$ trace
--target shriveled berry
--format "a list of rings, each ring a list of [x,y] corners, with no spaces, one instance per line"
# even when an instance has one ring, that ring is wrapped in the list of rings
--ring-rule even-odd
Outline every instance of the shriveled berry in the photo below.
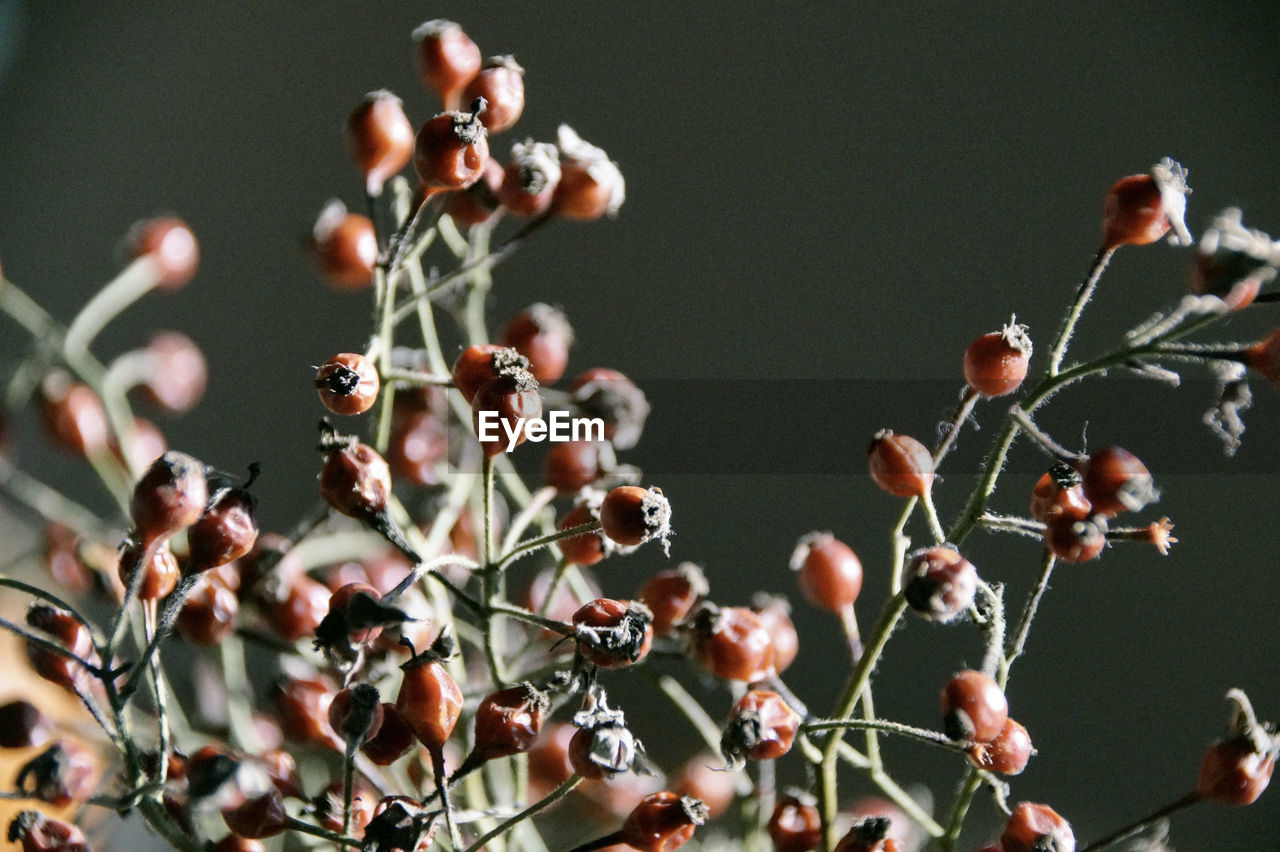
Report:
[[[605,668],[618,668],[633,664],[644,658],[650,650],[653,638],[652,615],[645,606],[633,602],[604,598],[600,598],[581,607],[571,618],[581,654],[596,665]]]
[[[535,303],[518,314],[508,323],[502,338],[503,345],[513,348],[529,360],[529,370],[540,384],[553,384],[563,376],[568,363],[568,350],[573,341],[573,331],[564,313],[559,309],[543,303]]]
[[[283,795],[273,787],[265,793],[238,806],[222,812],[224,821],[229,829],[236,834],[246,838],[257,839],[274,836],[284,831],[287,826],[288,817],[284,803]]]
[[[1042,475],[1034,487],[1030,505],[1030,513],[1037,521],[1046,522],[1052,516],[1066,513],[1084,517],[1090,513],[1091,505],[1085,496],[1079,472],[1069,465],[1056,465],[1049,471]]]
[[[374,763],[383,766],[390,765],[408,752],[415,742],[413,731],[394,704],[387,702],[382,702],[383,720],[378,732],[364,743],[362,750]]]
[[[750,682],[763,681],[774,672],[775,651],[772,638],[756,614],[744,607],[717,607],[705,602],[692,614],[687,628],[692,657],[708,672],[723,679]]]
[[[863,569],[858,557],[848,545],[834,537],[831,533],[814,532],[801,537],[790,559],[790,568],[796,572],[801,591],[814,606],[838,613],[852,606],[860,593],[863,580]]]
[[[95,655],[92,638],[87,628],[70,613],[42,602],[35,602],[28,609],[24,618],[27,625],[65,648],[81,660],[93,663]],[[38,675],[47,680],[73,691],[87,680],[87,673],[81,664],[64,655],[27,640],[26,651],[28,660]]]
[[[876,434],[868,449],[870,473],[874,481],[885,491],[898,497],[922,497],[931,489],[935,474],[932,455],[924,445],[910,436],[896,434],[889,430],[882,430]]]
[[[126,245],[130,256],[135,258],[145,256],[152,258],[158,277],[158,286],[167,289],[177,289],[189,282],[196,272],[200,260],[199,246],[193,233],[185,222],[175,217],[159,217],[137,222],[131,228],[126,238]]]
[[[1008,716],[1008,705],[1003,690],[992,678],[976,670],[965,670],[952,677],[943,687],[940,698],[944,731],[952,740],[989,742],[997,737],[1003,730]]]
[[[1145,465],[1133,454],[1121,447],[1111,446],[1092,453],[1080,466],[1085,497],[1090,501],[1093,512],[1112,517],[1124,511],[1137,511],[1159,498],[1151,476]]]
[[[720,743],[721,752],[730,766],[739,766],[746,760],[766,760],[778,758],[790,751],[801,722],[800,716],[779,693],[768,690],[749,690],[735,705],[731,712]]]
[[[373,223],[367,216],[349,212],[341,201],[331,200],[322,210],[312,229],[311,248],[321,272],[330,283],[339,290],[352,291],[364,289],[372,285],[378,256],[378,247],[376,233]]]
[[[203,396],[207,385],[207,362],[198,345],[186,335],[176,331],[162,331],[151,337],[144,351],[150,363],[150,368],[140,388],[149,402],[169,412],[182,413],[194,408]]]
[[[660,540],[666,548],[670,530],[671,505],[660,489],[654,487],[620,486],[613,489],[605,496],[600,509],[601,527],[607,537],[624,546],[635,546],[654,539]]]
[[[97,760],[88,748],[72,740],[59,740],[20,766],[14,781],[15,788],[27,797],[34,798],[60,808],[85,801],[94,793],[100,772]]]
[[[148,556],[148,550],[137,541],[127,540],[120,553],[117,573],[120,580],[127,588],[130,584],[135,573],[140,570],[144,573],[137,590],[137,597],[143,601],[156,601],[167,596],[176,588],[182,573],[175,556],[166,541],[153,549],[147,562],[143,565],[142,560]]]
[[[37,747],[46,743],[52,735],[53,723],[39,708],[27,701],[21,699],[17,699],[0,706],[0,748],[22,748]]]
[[[203,515],[187,531],[189,555],[186,565],[186,573],[197,573],[227,564],[249,553],[257,539],[256,500],[246,486],[227,486],[214,493]],[[251,467],[251,478],[256,478],[256,467]]]
[[[504,373],[481,387],[472,400],[473,425],[484,453],[491,457],[507,452],[512,446],[524,443],[528,436],[525,426],[528,422],[540,420],[543,408],[537,382],[529,371],[517,369]]]
[[[1068,822],[1047,805],[1024,802],[1016,806],[1000,838],[1000,843],[1004,852],[1074,852],[1076,845],[1074,834]]]
[[[546,694],[526,682],[494,692],[482,699],[476,710],[472,755],[467,758],[466,763],[477,763],[521,753],[527,752],[538,739],[550,702]]]
[[[84,833],[74,824],[52,818],[33,810],[23,810],[13,819],[8,828],[7,838],[11,842],[20,842],[23,852],[92,852]]]
[[[511,158],[506,167],[498,196],[503,208],[517,216],[532,217],[541,215],[549,209],[552,203],[555,190],[561,180],[561,169],[558,151],[554,145],[527,139],[522,143],[513,144]]]
[[[368,93],[348,118],[345,129],[346,140],[351,154],[366,180],[366,192],[373,196],[379,195],[386,181],[402,170],[414,152],[414,130],[405,113],[400,99],[386,89]]]
[[[1106,544],[1107,518],[1100,514],[1090,514],[1074,509],[1062,512],[1047,519],[1044,537],[1046,545],[1060,561],[1071,563],[1085,562],[1098,557]]]
[[[972,604],[976,594],[978,579],[977,571],[971,563],[951,547],[937,546],[919,551],[910,556],[904,571],[904,595],[909,606],[917,613],[928,620],[946,622],[955,619]]]
[[[195,523],[203,513],[209,497],[205,473],[203,464],[188,454],[170,450],[153,462],[134,487],[130,508],[137,536],[143,546],[148,547],[185,529]]]
[[[415,140],[414,165],[422,185],[428,193],[465,189],[480,179],[490,155],[486,129],[479,117],[486,104],[482,99],[471,105],[472,112],[444,112],[430,119],[421,126]]]
[[[592,221],[607,215],[611,217],[616,216],[625,199],[625,182],[618,166],[603,150],[586,142],[567,125],[559,125],[557,143],[560,152],[561,178],[553,194],[552,209],[556,215],[581,221]]]
[[[326,361],[318,368],[314,382],[321,401],[332,413],[344,415],[359,415],[372,408],[377,399],[380,386],[380,381],[377,370],[372,362],[359,353],[339,353]]]
[[[469,405],[482,386],[504,374],[519,369],[528,369],[528,360],[513,349],[495,344],[477,344],[468,347],[461,352],[453,365],[451,372],[454,385]]]
[[[684,562],[674,568],[658,571],[644,584],[637,597],[653,613],[653,628],[656,635],[663,636],[671,634],[678,625],[682,624],[697,603],[709,593],[709,584],[701,567],[691,562]]]
[[[465,85],[481,70],[482,56],[478,47],[457,23],[442,19],[426,21],[413,30],[412,37],[416,45],[419,72],[424,85],[439,94],[446,109],[456,108]]]
[[[320,486],[323,497],[332,508],[345,515],[367,521],[384,512],[391,492],[390,469],[385,460],[370,446],[354,441],[340,441],[328,447],[320,477]]]
[[[822,838],[820,814],[812,797],[804,795],[783,795],[778,798],[767,825],[767,831],[775,846],[775,852],[809,852],[816,849]]]
[[[189,594],[178,616],[177,627],[179,634],[194,644],[209,647],[218,645],[233,631],[239,607],[239,601],[234,591],[225,586],[212,572],[201,577]]]
[[[999,332],[994,332],[978,337],[966,349],[963,365],[966,382],[978,394],[985,397],[999,397],[1013,392],[1020,386],[1026,377],[1032,346],[1026,327],[1012,321]]]
[[[835,846],[835,852],[899,852],[899,846],[896,840],[890,836],[891,821],[883,817],[869,817],[855,823]]]
[[[468,104],[482,98],[488,105],[482,120],[489,133],[500,133],[512,127],[520,119],[525,103],[524,70],[511,55],[488,57],[481,70],[468,82],[463,92],[462,101]]]
[[[1121,245],[1137,245],[1148,244],[1160,239],[1172,228],[1181,244],[1190,245],[1192,240],[1184,222],[1187,194],[1191,193],[1186,181],[1187,172],[1181,165],[1169,158],[1164,158],[1146,174],[1134,175],[1121,179],[1112,186],[1105,199],[1103,225],[1103,250],[1113,249]]]
[[[662,791],[650,795],[640,802],[626,819],[620,831],[621,841],[642,852],[667,852],[680,848],[691,839],[697,827],[705,823],[708,817],[707,808],[701,801],[669,791]]]
[[[1000,774],[1013,775],[1020,774],[1025,768],[1033,752],[1032,744],[1026,728],[1011,718],[1007,718],[1000,733],[989,742],[975,742],[966,749],[966,753],[971,763],[977,768]]]

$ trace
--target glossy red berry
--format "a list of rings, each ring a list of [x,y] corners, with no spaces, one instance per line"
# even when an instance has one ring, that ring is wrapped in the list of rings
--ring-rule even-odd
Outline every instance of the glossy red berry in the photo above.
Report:
[[[566,441],[552,444],[548,451],[544,465],[544,479],[547,485],[555,488],[560,494],[573,494],[596,481],[602,472],[601,444],[590,441]]]
[[[452,111],[439,114],[425,122],[419,130],[415,142],[414,165],[422,185],[427,193],[465,189],[480,180],[489,156],[487,132],[480,118],[485,105],[482,100],[472,104],[471,112]]]
[[[755,682],[768,678],[774,671],[775,650],[771,636],[757,615],[745,607],[718,607],[704,602],[690,618],[688,629],[691,654],[704,669],[721,679]]]
[[[780,757],[790,751],[802,719],[782,696],[770,690],[750,690],[734,705],[722,736],[720,747],[726,761],[732,766],[739,766],[746,760],[768,760]]]
[[[513,145],[511,158],[506,167],[498,196],[503,208],[515,215],[528,218],[541,215],[550,209],[556,188],[561,180],[561,170],[558,151],[554,145],[527,140]]]
[[[438,760],[461,714],[463,703],[463,695],[457,683],[444,666],[440,657],[429,651],[412,659],[401,667],[404,673],[395,703],[398,711],[420,741],[430,752],[433,760]]]
[[[637,597],[653,614],[653,628],[656,635],[663,636],[673,633],[675,628],[683,623],[696,604],[709,593],[709,584],[701,567],[691,562],[684,562],[674,568],[659,570],[642,587]]]
[[[209,496],[203,464],[188,454],[170,450],[153,462],[134,487],[130,509],[137,537],[144,547],[148,547],[189,527],[197,521],[204,512]]]
[[[362,750],[375,764],[385,766],[393,763],[409,751],[414,746],[415,738],[412,729],[404,719],[394,704],[387,702],[382,702],[383,717],[382,724],[376,733],[363,744]]]
[[[488,58],[481,69],[467,84],[462,95],[462,102],[470,103],[483,98],[488,105],[482,118],[484,125],[490,133],[500,133],[511,128],[521,116],[525,105],[524,70],[510,54]]]
[[[439,94],[446,110],[458,107],[461,93],[467,84],[482,68],[481,51],[457,23],[442,19],[434,19],[420,25],[411,33],[417,49],[419,72],[424,85]]]
[[[671,505],[661,490],[655,487],[619,486],[607,493],[600,507],[600,519],[603,532],[613,541],[624,546],[635,546],[654,539],[661,540],[665,549],[670,532]]]
[[[354,415],[363,413],[373,407],[378,397],[380,382],[377,369],[369,359],[358,353],[339,353],[323,363],[317,370],[314,382],[321,401],[328,410],[339,415]]]
[[[52,737],[53,723],[39,708],[27,701],[20,699],[16,699],[0,706],[0,748],[12,749],[37,747],[45,744]]]
[[[1008,716],[1008,705],[1003,690],[992,678],[976,670],[965,670],[952,677],[943,687],[940,697],[944,731],[952,740],[983,742],[989,742],[997,737],[1003,730]]]
[[[1012,321],[1002,331],[989,333],[975,339],[966,350],[963,365],[966,382],[973,391],[984,397],[998,397],[1014,392],[1025,379],[1032,350],[1032,344],[1025,327]]]
[[[753,598],[751,610],[756,615],[771,637],[775,648],[774,669],[779,674],[788,669],[798,655],[799,645],[798,631],[791,617],[791,605],[783,596],[758,593]]]
[[[1046,522],[1051,517],[1061,514],[1071,514],[1082,517],[1090,513],[1091,505],[1085,496],[1079,472],[1068,465],[1055,465],[1054,468],[1042,475],[1035,485],[1030,503],[1030,513],[1037,521]]]
[[[451,372],[454,385],[469,405],[481,387],[499,376],[517,369],[528,369],[528,360],[513,349],[495,344],[477,344],[468,347],[461,352],[453,365]]]
[[[528,359],[530,371],[540,384],[553,384],[562,377],[568,364],[569,348],[573,340],[573,331],[563,312],[556,308],[543,303],[535,303],[518,314],[508,323],[502,338],[503,345],[513,348]]]
[[[1112,517],[1124,511],[1137,511],[1159,498],[1151,476],[1143,463],[1131,453],[1119,447],[1111,446],[1092,453],[1080,466],[1085,497],[1090,501],[1094,513]]]
[[[870,473],[874,481],[885,491],[898,497],[922,497],[931,489],[934,478],[934,463],[931,453],[921,442],[909,436],[896,434],[889,430],[883,430],[876,434],[868,449]]]
[[[452,193],[448,199],[446,211],[450,218],[459,226],[474,226],[495,220],[502,206],[500,198],[505,182],[505,172],[501,164],[490,156],[486,159],[480,179],[465,190]]]
[[[821,818],[813,798],[805,795],[782,795],[777,801],[767,825],[767,830],[777,852],[809,852],[817,848],[822,839]]]
[[[176,587],[181,577],[181,568],[167,542],[153,549],[147,562],[142,565],[142,560],[148,556],[148,550],[137,541],[127,540],[120,553],[117,573],[121,583],[128,587],[136,571],[142,569],[143,575],[137,590],[137,597],[143,601],[157,601],[169,595]]]
[[[158,286],[165,289],[177,289],[189,282],[196,272],[200,256],[197,240],[188,225],[180,219],[172,217],[161,217],[141,221],[132,226],[126,240],[129,255],[134,258],[147,256],[151,258],[158,276]]]
[[[796,572],[801,591],[814,606],[838,613],[852,607],[860,592],[863,580],[863,569],[858,557],[848,545],[834,537],[831,533],[814,532],[801,537],[790,559],[790,568]]]
[[[705,823],[708,817],[707,808],[701,801],[669,791],[663,791],[646,796],[628,816],[620,831],[622,842],[641,852],[668,852],[684,846],[692,837],[697,827]]]
[[[266,624],[272,631],[286,640],[293,641],[313,635],[328,611],[330,592],[323,584],[303,574],[292,576],[278,574],[261,585],[256,597],[266,619]]]
[[[525,426],[532,421],[540,421],[543,409],[538,383],[527,370],[514,369],[506,372],[482,386],[472,400],[473,424],[483,451],[489,457],[499,455],[526,441],[529,436]]]
[[[385,512],[391,491],[391,479],[389,465],[371,446],[351,440],[347,441],[339,439],[329,446],[320,475],[321,494],[329,505],[342,514],[366,521]]]
[[[189,556],[185,567],[187,573],[197,573],[227,564],[248,554],[257,540],[256,500],[244,485],[220,488],[212,496],[204,513],[187,531]]]
[[[951,547],[936,546],[911,554],[904,570],[904,593],[907,603],[915,612],[928,620],[946,622],[955,619],[973,603],[977,591],[978,575],[973,565]]]
[[[581,221],[592,221],[605,216],[616,216],[625,199],[625,182],[618,166],[603,150],[584,141],[568,125],[561,125],[558,130],[558,147],[560,152],[561,178],[554,191],[552,209],[556,215]]]
[[[349,750],[358,749],[379,732],[384,720],[384,712],[377,688],[367,683],[358,683],[341,690],[333,697],[328,709],[328,719],[330,728],[346,743]]]
[[[280,723],[287,738],[303,744],[325,746],[340,751],[346,746],[329,724],[329,709],[338,690],[334,683],[325,677],[291,678],[279,683],[275,690],[275,701]]]
[[[348,147],[357,166],[365,176],[367,193],[372,196],[379,196],[386,181],[401,171],[413,154],[415,133],[412,126],[405,114],[401,100],[386,89],[368,93],[348,118],[345,130]]]
[[[194,644],[209,647],[217,646],[234,630],[239,604],[236,594],[211,572],[201,577],[189,594],[178,617],[177,630],[181,636]]]
[[[465,763],[477,763],[526,752],[533,746],[540,734],[545,716],[550,708],[550,702],[546,694],[526,682],[494,692],[482,699],[476,710],[472,754]]]
[[[246,838],[257,839],[274,836],[284,831],[287,826],[288,815],[285,808],[283,795],[274,787],[265,793],[238,806],[222,811],[224,822],[233,833]]]
[[[1088,561],[1098,557],[1106,544],[1107,520],[1103,514],[1093,514],[1074,508],[1049,517],[1046,521],[1044,536],[1045,544],[1060,561],[1073,564]]]
[[[557,543],[563,557],[567,563],[585,566],[593,565],[604,559],[607,553],[605,540],[599,532],[592,531],[561,539]],[[558,526],[559,530],[568,530],[595,520],[590,508],[586,503],[580,503],[567,513]]]
[[[84,833],[74,824],[51,818],[35,810],[23,810],[13,819],[8,828],[7,838],[11,842],[20,842],[23,852],[92,852]]]
[[[105,407],[95,392],[85,384],[73,382],[67,372],[53,371],[41,382],[40,393],[41,412],[47,435],[58,446],[81,455],[97,454],[107,449],[109,430]]]
[[[1186,245],[1191,244],[1191,237],[1184,223],[1186,196],[1190,191],[1186,183],[1186,170],[1179,164],[1166,157],[1146,174],[1134,175],[1121,179],[1112,186],[1105,199],[1103,229],[1103,249],[1113,249],[1124,244],[1137,245],[1147,244],[1160,240],[1172,227],[1179,242]]]
[[[38,601],[28,608],[25,618],[27,625],[65,648],[81,660],[92,662],[94,655],[94,645],[88,629],[70,613]],[[73,691],[87,680],[88,674],[82,666],[68,657],[28,640],[25,647],[28,660],[37,674],[43,678]]]
[[[896,839],[890,836],[891,820],[884,817],[869,817],[855,823],[835,846],[835,852],[899,852],[900,847]]]
[[[333,200],[328,203],[317,218],[312,230],[311,247],[320,271],[336,289],[347,291],[362,290],[372,285],[378,257],[378,245],[374,225],[368,217],[349,212],[341,201]]]
[[[652,615],[643,605],[628,601],[600,598],[582,606],[571,618],[580,651],[586,659],[603,668],[619,668],[634,664],[645,657],[651,648],[653,638]]]
[[[149,370],[140,388],[149,402],[169,412],[183,413],[195,407],[203,396],[207,385],[207,362],[198,345],[186,335],[176,331],[162,331],[151,337],[144,352],[149,364]]]
[[[1074,852],[1076,845],[1074,834],[1068,822],[1047,805],[1024,802],[1016,806],[1000,838],[1000,843],[1004,852]]]
[[[1007,718],[1000,733],[989,742],[975,742],[966,749],[966,753],[971,763],[977,768],[1000,774],[1011,775],[1020,774],[1025,768],[1033,752],[1031,740],[1025,727],[1011,718]]]
[[[1233,689],[1226,695],[1232,706],[1226,735],[1211,745],[1203,757],[1195,790],[1201,798],[1229,805],[1247,805],[1257,800],[1269,784],[1280,748],[1280,737],[1273,726],[1259,722],[1246,695],[1241,690]]]

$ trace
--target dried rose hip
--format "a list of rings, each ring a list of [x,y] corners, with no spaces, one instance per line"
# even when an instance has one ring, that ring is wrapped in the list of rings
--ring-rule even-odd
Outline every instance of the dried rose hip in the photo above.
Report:
[[[1011,718],[1007,718],[1001,731],[995,738],[988,742],[976,742],[966,749],[966,753],[971,763],[978,768],[994,773],[1010,775],[1020,774],[1025,768],[1033,752],[1032,744],[1026,728]]]
[[[376,367],[363,355],[356,353],[339,353],[329,359],[318,368],[314,382],[321,401],[329,411],[342,415],[354,415],[363,413],[373,407],[377,399],[380,387],[380,381]]]
[[[482,98],[471,105],[471,112],[450,111],[436,115],[421,126],[415,139],[414,165],[422,185],[428,193],[465,189],[480,179],[490,155],[486,129],[479,117],[486,105]]]
[[[366,192],[373,197],[381,194],[384,182],[402,170],[412,156],[414,147],[414,130],[405,113],[400,99],[386,89],[368,93],[348,118],[346,126],[346,140],[353,158],[366,179]]]
[[[814,532],[802,537],[793,552],[790,564],[792,570],[798,572],[798,580],[802,592],[813,605],[838,613],[852,606],[861,591],[863,576],[862,565],[852,549],[829,533]]]
[[[991,677],[974,670],[966,670],[952,677],[943,687],[940,698],[944,731],[952,740],[990,742],[1003,731],[1008,712],[1008,705],[1003,690]]]
[[[200,255],[197,241],[188,225],[180,219],[171,216],[140,221],[132,226],[125,240],[130,257],[151,257],[159,277],[158,286],[165,289],[177,289],[189,282],[196,272]]]
[[[568,364],[569,348],[573,341],[573,331],[564,313],[559,309],[544,303],[535,303],[518,314],[508,323],[502,338],[503,345],[515,349],[529,360],[529,370],[540,384],[553,384],[563,376]]]
[[[984,397],[992,398],[1006,395],[1016,390],[1025,379],[1032,350],[1032,344],[1026,328],[1012,320],[1002,331],[986,334],[974,340],[965,351],[963,366],[966,381],[973,391]]]
[[[768,678],[774,671],[775,650],[772,638],[757,615],[745,607],[720,607],[704,602],[691,616],[686,627],[691,655],[707,671],[720,678],[748,682],[756,682]]]
[[[678,625],[682,624],[697,603],[709,593],[709,585],[701,567],[691,562],[685,562],[672,569],[664,569],[656,573],[644,584],[637,597],[653,613],[653,628],[656,635],[663,636],[671,634]]]
[[[1136,245],[1152,243],[1164,236],[1171,228],[1176,232],[1178,242],[1188,246],[1192,241],[1184,222],[1186,196],[1190,191],[1186,182],[1186,171],[1181,165],[1169,158],[1165,158],[1146,174],[1134,175],[1121,179],[1112,186],[1105,199],[1103,229],[1103,250],[1109,250],[1125,244]]]
[[[622,842],[641,852],[668,852],[679,848],[691,839],[697,827],[705,823],[708,817],[706,806],[698,800],[668,791],[662,791],[650,795],[640,802],[626,819],[619,833]]]
[[[373,284],[374,272],[378,257],[377,237],[373,223],[368,217],[349,212],[341,201],[332,200],[323,208],[312,229],[311,248],[321,272],[336,289],[348,291],[361,290]]]
[[[671,505],[660,489],[654,487],[620,486],[609,491],[601,504],[600,517],[602,531],[613,541],[624,546],[635,546],[656,538],[663,542],[664,546],[671,533],[670,523]]]
[[[978,575],[973,565],[951,547],[938,546],[924,549],[910,556],[904,571],[904,592],[908,605],[917,613],[928,620],[944,622],[953,620],[972,604],[977,591]]]
[[[462,91],[468,82],[481,70],[482,58],[480,50],[457,23],[442,19],[426,21],[413,30],[412,37],[416,45],[419,70],[423,85],[439,94],[446,109],[456,109]]]
[[[889,430],[882,430],[876,434],[868,449],[870,473],[874,481],[885,491],[898,497],[922,497],[930,491],[935,476],[932,455],[924,445],[910,436],[896,434]]]
[[[739,766],[746,760],[768,760],[780,757],[790,750],[802,720],[781,695],[769,690],[750,690],[734,706],[721,740],[721,751],[730,766]]]
[[[571,618],[580,651],[587,660],[603,668],[619,668],[634,664],[645,657],[651,648],[653,636],[652,615],[645,606],[633,602],[604,598],[600,598],[581,607]]]
[[[135,486],[130,503],[130,511],[138,538],[145,548],[189,527],[203,514],[209,497],[204,465],[188,454],[170,450],[154,461]]]
[[[501,133],[513,126],[521,116],[525,104],[524,69],[509,55],[489,57],[482,68],[469,82],[463,92],[462,101],[470,103],[482,98],[488,105],[483,117],[483,122],[489,133]]]
[[[1074,852],[1076,845],[1074,834],[1068,822],[1047,805],[1024,802],[1016,806],[1006,825],[1000,839],[1001,846],[1004,852]]]
[[[768,823],[767,830],[774,844],[776,852],[810,852],[818,846],[822,838],[820,815],[812,797],[801,795],[784,795],[779,797]]]

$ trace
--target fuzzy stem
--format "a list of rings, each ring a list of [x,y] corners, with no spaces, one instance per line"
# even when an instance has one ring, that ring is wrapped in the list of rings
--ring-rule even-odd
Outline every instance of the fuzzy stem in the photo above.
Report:
[[[581,782],[582,777],[574,773],[554,790],[542,799],[502,822],[479,838],[467,848],[464,852],[479,852],[486,842],[508,831],[540,811],[556,803],[574,789]]]
[[[1096,255],[1058,332],[1051,350],[1047,375],[1051,377],[1058,375],[1061,363],[1082,312],[1092,295],[1116,248],[1103,247]]]
[[[1202,799],[1197,792],[1192,791],[1141,819],[1081,848],[1078,852],[1096,852],[1142,831],[1162,819],[1178,811],[1195,804]]]

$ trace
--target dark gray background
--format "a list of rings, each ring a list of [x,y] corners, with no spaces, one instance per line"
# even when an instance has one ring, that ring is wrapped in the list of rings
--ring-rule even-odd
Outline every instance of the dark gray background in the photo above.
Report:
[[[182,329],[204,346],[213,364],[208,397],[190,418],[164,422],[172,444],[229,469],[259,458],[266,469],[259,491],[266,526],[285,527],[313,500],[315,402],[308,365],[365,341],[365,300],[323,288],[299,246],[318,208],[332,195],[358,205],[360,186],[339,135],[344,116],[366,90],[391,87],[419,122],[437,107],[416,81],[407,33],[425,17],[459,19],[487,54],[512,52],[527,69],[528,108],[515,133],[547,138],[565,120],[622,164],[630,193],[616,223],[552,226],[498,273],[495,320],[537,299],[562,303],[580,333],[573,364],[617,366],[648,388],[656,409],[636,460],[675,504],[673,557],[706,563],[717,599],[741,603],[754,588],[793,591],[784,563],[798,534],[827,527],[855,546],[867,567],[864,623],[884,599],[889,526],[898,508],[864,477],[863,444],[881,426],[927,437],[953,406],[964,345],[1017,313],[1044,347],[1097,244],[1102,197],[1112,181],[1170,154],[1191,169],[1191,228],[1227,204],[1243,204],[1249,225],[1280,232],[1275,6],[1265,2],[1157,4],[899,4],[892,11],[837,4],[399,2],[372,4],[9,3],[0,3],[6,65],[0,87],[0,255],[6,274],[67,318],[114,269],[113,248],[130,221],[169,209],[190,221],[205,253],[199,275],[185,291],[148,298],[103,336],[104,353],[130,347],[157,325]],[[1165,560],[1142,548],[1115,548],[1097,563],[1061,569],[1009,691],[1014,715],[1027,725],[1041,753],[1014,786],[1015,798],[1048,801],[1089,838],[1178,795],[1192,783],[1203,746],[1221,727],[1227,687],[1246,687],[1263,716],[1280,717],[1276,659],[1277,449],[1280,397],[1261,382],[1244,449],[1228,462],[1198,420],[1212,389],[1200,380],[1179,393],[1133,380],[1064,395],[1043,422],[1070,445],[1122,443],[1154,470],[1182,542]],[[909,624],[891,648],[879,677],[878,710],[916,724],[936,725],[935,691],[950,670],[979,660],[972,630]],[[1160,245],[1120,252],[1080,333],[1080,352],[1098,347],[1184,290],[1189,252]],[[1204,806],[1175,819],[1175,846],[1186,851],[1274,846],[1280,795],[1243,810]],[[841,679],[823,664],[841,651],[833,621],[798,602],[804,645],[794,686],[818,708],[828,704]],[[1036,545],[977,536],[965,548],[982,571],[1020,600],[1035,570]],[[910,743],[890,744],[890,768],[948,794],[955,766]],[[992,430],[966,433],[937,496],[945,514],[955,512]],[[628,594],[662,559],[651,549],[607,569],[606,590]],[[1000,507],[1021,512],[1038,456],[1023,447]],[[1235,319],[1223,336],[1253,340],[1275,324],[1274,308]],[[54,459],[48,475],[74,488],[73,467]],[[3,354],[19,354],[22,340],[6,325]],[[993,824],[992,807],[980,799],[974,825]],[[988,428],[1002,405],[979,407]]]

